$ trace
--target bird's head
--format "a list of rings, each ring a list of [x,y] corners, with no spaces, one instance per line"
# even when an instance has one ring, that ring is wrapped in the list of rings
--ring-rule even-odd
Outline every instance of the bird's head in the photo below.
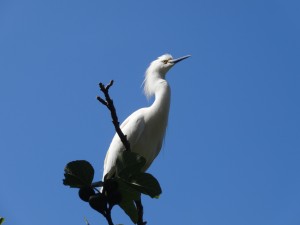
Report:
[[[174,58],[169,54],[165,54],[159,57],[151,63],[148,69],[152,71],[153,71],[157,72],[163,76],[163,78],[164,78],[167,72],[177,63],[191,56],[189,55],[176,59],[172,59]]]
[[[165,79],[166,73],[177,63],[191,56],[189,55],[175,59],[169,54],[164,54],[152,62],[146,71],[145,75],[145,79],[143,83],[144,85],[144,91],[147,98],[151,97],[155,92],[156,88],[156,81],[161,79]]]

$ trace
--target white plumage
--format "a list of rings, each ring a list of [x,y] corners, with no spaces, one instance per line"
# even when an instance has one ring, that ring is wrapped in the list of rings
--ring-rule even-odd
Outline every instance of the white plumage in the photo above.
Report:
[[[146,164],[143,169],[145,172],[159,153],[162,145],[168,121],[168,116],[170,107],[171,91],[169,85],[165,79],[166,74],[173,65],[180,61],[189,57],[189,56],[182,57],[174,60],[171,55],[167,54],[161,56],[150,64],[145,74],[144,87],[144,92],[148,99],[149,98],[154,95],[155,99],[153,103],[150,107],[142,108],[133,113],[122,123],[120,127],[122,131],[127,137],[132,151],[137,153],[146,159]],[[111,170],[116,163],[118,152],[125,150],[125,149],[118,135],[116,133],[105,156],[103,178]]]

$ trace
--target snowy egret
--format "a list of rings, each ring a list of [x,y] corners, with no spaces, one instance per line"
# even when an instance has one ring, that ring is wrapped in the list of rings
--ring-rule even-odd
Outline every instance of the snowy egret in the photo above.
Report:
[[[145,95],[149,98],[154,95],[155,99],[151,106],[146,108],[141,108],[133,113],[122,123],[120,127],[122,131],[127,137],[132,151],[142,156],[147,160],[142,172],[146,171],[159,153],[161,148],[166,130],[170,105],[170,100],[171,94],[169,85],[165,79],[167,72],[177,63],[191,56],[189,55],[175,59],[169,54],[165,54],[152,62],[146,71],[145,75],[145,79],[143,83]],[[115,166],[118,153],[125,150],[125,148],[118,135],[116,133],[105,156],[103,178]]]

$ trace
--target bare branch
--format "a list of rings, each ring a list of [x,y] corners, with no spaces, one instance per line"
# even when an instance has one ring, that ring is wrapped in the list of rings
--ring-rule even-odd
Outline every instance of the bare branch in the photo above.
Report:
[[[99,83],[100,90],[102,91],[105,97],[105,100],[103,99],[99,96],[97,96],[97,100],[107,107],[109,110],[111,114],[112,122],[118,135],[120,138],[124,146],[126,151],[131,151],[130,148],[130,144],[126,137],[120,128],[118,119],[115,107],[114,106],[113,101],[110,97],[109,92],[109,88],[114,84],[113,80],[111,80],[109,84],[105,86],[103,83]],[[138,212],[138,220],[137,225],[144,225],[147,223],[143,221],[143,206],[141,200],[135,202]],[[113,208],[109,208],[106,213],[105,217],[109,225],[114,224],[112,223],[111,214],[111,209]]]
[[[114,106],[113,101],[110,97],[109,92],[109,88],[113,85],[114,81],[112,79],[109,84],[105,86],[103,83],[100,83],[99,85],[100,89],[103,93],[105,97],[105,100],[103,99],[99,96],[97,96],[97,100],[107,107],[109,110],[111,114],[112,122],[118,135],[120,138],[124,146],[126,151],[130,151],[130,144],[128,140],[127,139],[126,134],[125,136],[120,128],[118,119],[115,107]]]

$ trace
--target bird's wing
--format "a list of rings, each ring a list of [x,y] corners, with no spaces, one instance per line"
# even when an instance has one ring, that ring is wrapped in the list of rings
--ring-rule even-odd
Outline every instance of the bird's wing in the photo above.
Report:
[[[127,140],[128,140],[132,149],[133,149],[135,145],[138,141],[140,137],[143,132],[145,127],[145,123],[143,113],[144,109],[140,109],[132,114],[122,123],[120,127],[123,133],[127,136]]]
[[[122,123],[120,127],[130,144],[131,149],[133,149],[135,145],[138,141],[145,128],[145,124],[143,114],[144,109],[140,109],[132,114]],[[114,166],[115,165],[118,154],[118,152],[123,151],[125,148],[118,135],[116,133],[111,143],[106,155],[104,163],[104,171],[103,176],[105,176]]]

